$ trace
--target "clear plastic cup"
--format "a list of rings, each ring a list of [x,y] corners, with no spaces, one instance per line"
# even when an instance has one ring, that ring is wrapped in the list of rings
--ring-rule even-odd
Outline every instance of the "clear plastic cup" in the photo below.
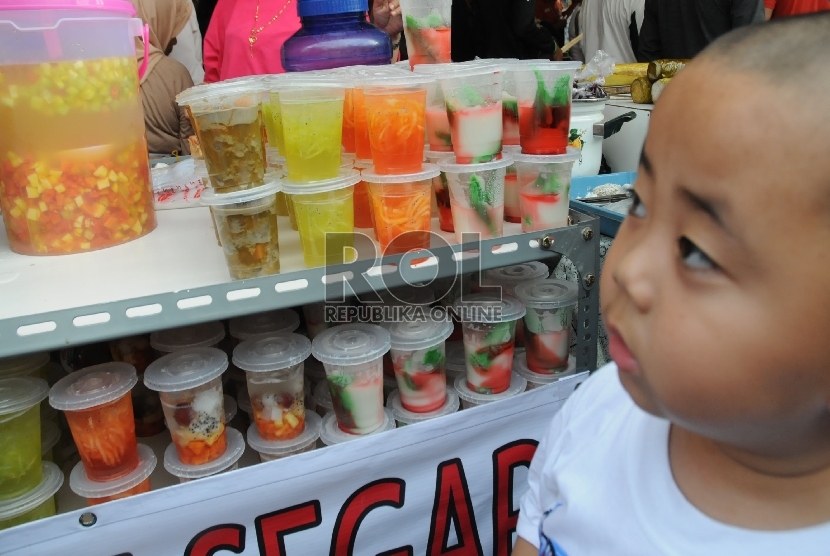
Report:
[[[556,382],[562,378],[570,376],[576,372],[576,358],[569,355],[566,369],[556,374],[545,374],[532,371],[528,366],[525,352],[517,352],[514,358],[514,364],[513,369],[514,373],[524,378],[527,382],[526,390],[532,390]]]
[[[6,358],[0,358],[0,379],[28,376],[39,378],[46,380],[46,368],[50,361],[49,354],[42,352]]]
[[[564,154],[568,145],[573,79],[575,72],[581,68],[581,62],[547,62],[530,60],[523,63],[513,65],[516,84],[519,109],[520,142],[523,153],[539,155]]]
[[[317,383],[313,392],[314,397],[317,403],[316,412],[321,418],[334,411],[334,406],[332,401],[331,392],[327,380],[324,380]]]
[[[401,0],[400,5],[404,21],[404,29],[410,64],[413,68],[418,64],[424,64],[447,63],[451,62],[451,0]]]
[[[109,481],[125,476],[134,470],[139,464],[131,392],[138,380],[134,366],[124,363],[113,362],[92,366],[70,374],[56,383],[50,391],[49,400],[51,406],[64,412],[82,462],[90,479],[97,481]]]
[[[504,215],[505,222],[518,223],[522,223],[520,196],[518,178],[516,169],[515,158],[516,154],[521,153],[521,147],[510,146],[504,148],[503,152],[510,154],[514,159],[514,164],[510,166],[506,169],[504,189],[505,190]]]
[[[439,220],[439,226],[442,231],[450,232],[454,232],[452,217],[451,202],[451,198],[447,178],[445,173],[441,171],[438,176],[432,179],[433,190],[437,204]],[[429,151],[425,151],[425,157],[428,162],[432,164],[437,164],[440,160],[453,157],[452,152]]]
[[[572,166],[581,156],[581,151],[569,146],[566,153],[561,155],[529,155],[519,154],[515,155],[515,163],[520,200],[521,223],[523,232],[541,231],[568,225],[570,187]]]
[[[150,340],[152,348],[157,351],[158,356],[188,348],[205,347],[216,347],[225,337],[225,326],[219,321],[213,321],[188,326],[158,331],[151,333]]]
[[[322,418],[315,413],[308,412],[306,419],[305,428],[300,435],[290,440],[278,441],[268,441],[261,437],[255,424],[251,425],[247,432],[248,445],[260,454],[260,462],[272,461],[311,451],[316,448],[316,443],[320,436],[322,424]]]
[[[354,206],[354,224],[355,228],[370,228],[375,229],[375,224],[371,201],[369,193],[369,188],[366,182],[362,180],[355,186],[353,202]],[[362,171],[373,167],[372,160],[356,160],[354,165],[355,169]]]
[[[516,323],[525,315],[525,307],[514,297],[486,294],[474,294],[455,304],[455,309],[461,312],[467,373],[466,380],[469,389],[485,394],[498,394],[509,388],[512,372]]]
[[[371,160],[372,154],[369,138],[368,126],[362,79],[368,77],[386,74],[393,75],[399,75],[401,71],[390,66],[352,66],[345,69],[346,75],[352,78],[353,82],[352,100],[354,113],[355,152],[357,159]]]
[[[391,176],[377,173],[376,168],[365,169],[361,173],[363,180],[368,185],[378,242],[384,254],[400,254],[415,250],[430,248],[432,179],[440,175],[437,165],[424,164],[421,172]]]
[[[573,282],[562,280],[545,280],[520,285],[516,289],[516,294],[526,307],[526,313],[524,318],[527,361],[529,369],[537,373],[550,374],[565,372],[568,366],[572,315],[578,301],[578,286]]]
[[[447,393],[445,367],[446,360],[445,351],[445,341],[452,333],[453,327],[451,321],[437,321],[430,318],[424,321],[398,322],[388,325],[391,341],[391,356],[401,404],[405,410],[415,413],[428,413],[436,411],[445,405]]]
[[[466,356],[463,341],[448,341],[445,345],[446,357],[445,370],[447,377],[448,386],[454,384],[456,378],[462,377],[466,379],[467,368],[466,367]]]
[[[527,380],[518,374],[513,374],[510,379],[508,388],[499,393],[488,394],[475,391],[469,388],[465,377],[459,377],[456,381],[454,386],[458,396],[461,401],[461,409],[469,409],[481,405],[511,398],[527,390]]]
[[[351,441],[368,436],[378,434],[392,430],[396,428],[396,422],[391,410],[382,407],[382,420],[380,426],[368,433],[364,434],[352,434],[343,430],[340,425],[335,413],[330,413],[323,417],[321,431],[321,441],[326,446],[331,446]]]
[[[0,500],[0,530],[5,529],[55,515],[56,511],[54,496],[62,486],[64,477],[58,466],[50,462],[43,462],[39,467],[39,476],[43,477],[34,488],[14,498]]]
[[[255,423],[261,437],[268,441],[286,441],[297,437],[304,431],[305,419],[304,361],[311,354],[311,340],[298,334],[288,333],[276,333],[253,338],[240,343],[233,351],[233,364],[246,372],[248,391]]]
[[[506,69],[503,82],[502,103],[503,146],[516,146],[520,145],[519,116],[517,93],[514,68],[519,59],[492,59],[488,61],[504,64]]]
[[[303,312],[305,320],[306,330],[309,338],[313,340],[316,336],[331,326],[327,321],[326,316],[327,307],[331,307],[335,308],[342,307],[347,307],[351,305],[351,301],[348,299],[341,303],[331,302],[320,302],[303,305]]]
[[[451,132],[453,150],[459,163],[468,164],[495,160],[502,149],[502,103],[503,67],[495,64],[472,64],[462,66],[454,71],[438,76],[446,103]]]
[[[180,97],[178,102],[189,109],[204,157],[212,187],[220,194],[256,187],[263,184],[266,161],[262,129],[262,97],[265,87],[258,79],[230,84],[209,85],[186,97]]]
[[[502,290],[502,294],[516,297],[515,291],[517,286],[530,282],[536,282],[547,280],[550,274],[550,270],[548,266],[539,261],[531,261],[529,262],[506,266],[488,270],[484,272],[482,279],[482,285],[489,286],[499,286]]]
[[[293,309],[278,309],[234,318],[229,321],[229,330],[232,341],[232,347],[236,347],[240,341],[247,340],[264,334],[283,333],[292,333],[300,327],[300,317]]]
[[[54,455],[53,450],[60,440],[62,435],[59,426],[50,421],[41,421],[41,461],[47,461],[54,462]]]
[[[387,402],[387,408],[392,411],[398,428],[441,417],[457,412],[460,406],[459,397],[451,387],[447,389],[444,404],[435,410],[424,413],[413,412],[406,409],[403,405],[401,400],[400,391],[394,390],[389,396]]]
[[[127,363],[133,366],[138,374],[142,374],[150,363],[157,358],[157,357],[151,346],[149,333],[148,334],[126,337],[109,341],[110,352],[114,361]]]
[[[181,462],[187,465],[201,465],[214,461],[223,456],[228,444],[225,424],[224,403],[221,375],[228,367],[227,356],[221,350],[214,348],[190,348],[165,355],[149,366],[144,376],[145,386],[159,392],[167,425]]]
[[[353,205],[354,186],[360,181],[359,173],[354,170],[342,172],[338,178],[306,184],[287,182],[284,187],[284,191],[289,194],[295,211],[305,264],[308,268],[330,265],[343,264],[346,260],[346,247],[353,247],[354,218]]]
[[[312,350],[314,357],[323,363],[326,372],[334,409],[340,429],[348,434],[359,435],[368,434],[383,426],[383,381],[382,356],[390,349],[390,336],[386,330],[376,325],[356,323],[337,326],[330,329],[317,336],[313,341]]]
[[[426,124],[427,144],[432,152],[452,152],[452,137],[445,99],[440,83],[436,82],[428,84],[427,89],[426,110],[425,114]],[[434,64],[430,65],[420,65],[414,68],[414,72],[429,75],[436,77],[459,68],[458,64]]]
[[[150,476],[157,464],[157,459],[152,449],[143,444],[138,444],[138,450],[139,465],[130,473],[113,481],[102,482],[91,480],[87,474],[82,462],[77,463],[70,473],[69,482],[70,489],[79,496],[86,498],[88,507],[111,501],[125,498],[150,491]]]
[[[166,471],[179,479],[180,484],[238,469],[239,461],[245,450],[245,441],[242,433],[232,428],[227,428],[227,448],[222,455],[215,459],[202,464],[186,464],[179,457],[181,453],[175,444],[169,445],[165,451],[163,462]]]
[[[446,176],[450,193],[453,224],[456,240],[461,243],[463,233],[478,233],[481,239],[489,239],[503,236],[504,196],[505,169],[513,163],[512,157],[505,153],[500,160],[475,164],[458,164],[455,159],[441,159],[437,165]]]
[[[35,488],[42,481],[41,468],[41,445],[40,402],[48,396],[49,388],[45,380],[33,377],[0,378],[0,457],[0,500],[15,498]]]

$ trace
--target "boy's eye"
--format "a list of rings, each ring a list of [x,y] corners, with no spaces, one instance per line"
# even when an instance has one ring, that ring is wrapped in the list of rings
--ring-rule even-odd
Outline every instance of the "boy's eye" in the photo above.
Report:
[[[684,264],[690,268],[697,270],[710,270],[717,269],[718,265],[707,255],[702,251],[692,242],[687,237],[680,237],[679,242],[680,253]]]
[[[637,218],[645,218],[647,215],[647,211],[639,196],[635,190],[632,190],[632,204],[629,210],[628,215]]]

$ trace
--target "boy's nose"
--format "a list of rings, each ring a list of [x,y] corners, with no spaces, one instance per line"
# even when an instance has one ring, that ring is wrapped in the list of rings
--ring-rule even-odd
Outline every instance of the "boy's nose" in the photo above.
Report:
[[[612,272],[613,280],[623,294],[627,296],[640,313],[646,313],[650,311],[654,303],[656,293],[654,275],[656,271],[655,258],[656,246],[651,246],[644,242],[639,242],[630,246],[621,256],[618,263]]]

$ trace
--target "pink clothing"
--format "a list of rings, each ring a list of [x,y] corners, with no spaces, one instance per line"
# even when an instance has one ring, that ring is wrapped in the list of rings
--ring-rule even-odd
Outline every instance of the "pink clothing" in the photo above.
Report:
[[[257,4],[257,0],[219,0],[217,4],[204,40],[204,56],[205,82],[210,83],[241,76],[279,73],[284,73],[281,57],[281,48],[285,41],[301,28],[300,19],[297,14],[296,0],[260,0],[258,23],[254,23]],[[249,39],[252,28],[265,26],[285,5],[290,2],[279,17],[258,34],[252,56]]]

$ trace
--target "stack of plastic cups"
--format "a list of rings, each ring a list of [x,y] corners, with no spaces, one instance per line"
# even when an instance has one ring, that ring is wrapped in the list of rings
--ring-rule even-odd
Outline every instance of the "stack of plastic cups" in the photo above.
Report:
[[[0,358],[0,380],[8,378],[31,377],[49,380],[48,371],[50,360],[49,354],[44,352],[30,354],[7,358]],[[56,411],[46,402],[40,404],[40,419],[42,431],[45,435],[47,425],[51,424],[57,427],[59,424]]]
[[[437,206],[439,222],[439,228],[443,231],[453,233],[454,231],[451,206],[451,199],[446,174],[439,169],[439,176],[432,178],[433,193]],[[449,152],[425,150],[425,158],[428,163],[437,165],[440,160],[452,158],[454,153]]]
[[[300,325],[299,315],[293,309],[278,309],[234,318],[229,321],[229,330],[231,338],[231,347],[234,348],[241,342],[264,334],[289,333],[296,331]]]
[[[447,63],[451,62],[451,0],[401,0],[400,5],[404,22],[404,30],[409,56],[409,63],[413,68],[420,64],[428,64]]]
[[[482,276],[482,286],[497,286],[501,288],[501,294],[516,297],[515,291],[518,286],[525,283],[546,280],[550,274],[548,266],[538,260],[529,262],[492,269],[485,271]],[[523,321],[519,320],[516,324],[516,347],[523,347],[525,343]]]
[[[573,164],[581,158],[579,149],[568,147],[566,153],[559,155],[536,155],[518,154],[514,155],[519,200],[520,218],[523,232],[541,231],[568,225],[569,207],[569,197]]]
[[[150,339],[150,345],[155,350],[157,358],[184,349],[202,347],[217,347],[225,337],[226,333],[224,325],[218,321],[213,321],[182,327],[151,332]]]
[[[529,369],[527,362],[527,358],[526,353],[521,352],[515,354],[513,370],[514,374],[525,379],[527,383],[526,390],[527,391],[549,385],[563,378],[574,374],[576,367],[576,360],[574,356],[569,356],[566,369],[558,373],[552,374],[538,373]]]
[[[375,236],[378,237],[378,232],[375,226],[372,204],[369,192],[369,186],[361,177],[361,181],[355,186],[353,203],[354,209],[354,222],[355,228],[367,229],[370,228],[375,232]],[[356,160],[354,164],[355,169],[361,172],[372,169],[373,164],[371,160]]]
[[[504,188],[504,221],[518,224],[522,222],[520,196],[516,166],[516,157],[521,151],[521,146],[505,146],[503,151],[511,156],[514,160],[513,164],[506,169]]]
[[[572,316],[578,300],[578,286],[572,282],[561,280],[546,280],[519,285],[516,289],[516,294],[526,306],[526,312],[524,320],[525,328],[526,361],[529,369],[535,373],[551,375],[566,372],[568,368]]]
[[[164,418],[158,395],[145,387],[143,383],[143,375],[148,365],[158,357],[157,353],[152,347],[149,334],[127,337],[109,341],[109,347],[114,361],[128,363],[136,369],[138,381],[131,392],[137,437],[152,437],[164,430]]]

